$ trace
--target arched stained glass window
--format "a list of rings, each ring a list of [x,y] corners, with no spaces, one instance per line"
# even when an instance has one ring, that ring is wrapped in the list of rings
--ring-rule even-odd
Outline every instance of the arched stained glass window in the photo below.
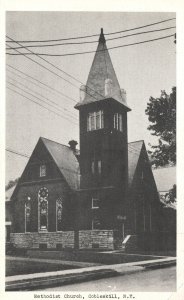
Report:
[[[39,190],[38,195],[38,221],[39,231],[47,231],[48,229],[48,189],[45,187],[43,187]]]
[[[27,197],[25,204],[25,232],[30,232],[31,230],[31,198],[29,197]]]
[[[62,204],[62,199],[60,198],[56,200],[56,231],[62,231],[62,213],[63,209]]]

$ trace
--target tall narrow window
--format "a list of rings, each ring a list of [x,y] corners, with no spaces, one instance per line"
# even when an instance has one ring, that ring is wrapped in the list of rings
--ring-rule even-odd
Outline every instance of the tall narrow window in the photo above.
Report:
[[[101,174],[101,160],[98,160],[97,164],[98,168],[98,174]]]
[[[46,165],[41,165],[40,168],[40,177],[42,177],[46,176]]]
[[[47,231],[48,229],[48,189],[45,187],[44,187],[40,189],[38,193],[38,219],[39,231]]]
[[[114,115],[114,128],[122,132],[123,131],[123,127],[122,114],[116,113]]]
[[[102,173],[102,164],[101,160],[92,160],[91,163],[91,170],[92,174],[99,175]]]
[[[58,200],[57,198],[56,205],[56,231],[62,231],[62,200],[60,197]]]
[[[89,113],[87,117],[87,131],[91,131],[96,130],[103,128],[104,128],[104,119],[103,112],[101,109],[100,111],[94,112]]]
[[[122,133],[123,129],[122,118],[122,114],[119,114],[118,116],[119,120],[118,118],[119,125],[119,129]]]
[[[25,232],[30,232],[31,230],[31,199],[32,198],[28,197],[25,203]]]
[[[99,198],[98,193],[95,193],[93,197],[92,198],[92,230],[96,230],[101,228],[100,216],[99,215],[100,202]]]

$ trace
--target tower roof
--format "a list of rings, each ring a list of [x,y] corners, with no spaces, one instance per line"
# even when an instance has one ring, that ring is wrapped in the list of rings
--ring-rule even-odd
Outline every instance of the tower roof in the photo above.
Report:
[[[83,91],[83,96],[81,100],[77,103],[75,107],[77,108],[80,106],[93,102],[99,101],[106,98],[112,98],[116,100],[125,106],[130,110],[127,105],[126,100],[126,93],[125,91],[122,93],[110,56],[107,48],[105,38],[103,32],[102,28],[96,52],[93,61],[88,77],[86,85],[81,87]]]

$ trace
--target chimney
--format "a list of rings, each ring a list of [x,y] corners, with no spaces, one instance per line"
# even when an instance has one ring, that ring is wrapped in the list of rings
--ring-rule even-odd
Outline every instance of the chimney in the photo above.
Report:
[[[68,143],[72,151],[76,152],[76,145],[78,144],[77,141],[73,140],[70,140],[72,141],[68,141],[70,142]]]

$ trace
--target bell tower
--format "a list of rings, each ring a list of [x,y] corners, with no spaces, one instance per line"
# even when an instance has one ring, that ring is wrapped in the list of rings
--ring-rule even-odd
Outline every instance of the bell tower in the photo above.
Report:
[[[120,88],[111,60],[106,44],[105,38],[103,33],[103,29],[101,29],[98,45],[90,71],[88,77],[86,85],[82,85],[80,89],[80,101],[76,104],[75,108],[79,110],[80,128],[80,167],[81,173],[80,198],[84,200],[82,206],[89,202],[89,208],[91,203],[93,209],[94,204],[92,199],[96,199],[96,204],[98,201],[99,222],[99,227],[103,229],[109,228],[113,229],[115,225],[118,214],[125,215],[125,204],[127,195],[128,175],[128,156],[127,133],[127,113],[131,109],[127,106],[126,97],[126,91]],[[84,221],[83,227],[91,229],[89,220],[93,218],[93,214],[94,210],[89,210],[88,221]]]

